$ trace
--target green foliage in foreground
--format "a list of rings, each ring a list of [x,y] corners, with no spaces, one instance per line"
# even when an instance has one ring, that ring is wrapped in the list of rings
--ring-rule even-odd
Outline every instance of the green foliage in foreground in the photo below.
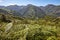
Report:
[[[56,26],[47,26],[41,25],[43,26],[36,24],[33,25],[29,24],[17,24],[19,25],[14,25],[8,32],[4,32],[0,30],[0,39],[5,40],[52,40],[50,39],[55,40],[57,40],[57,31],[56,33],[57,29],[56,31]],[[53,27],[53,28],[52,29],[52,27]]]
[[[1,21],[1,24],[0,25],[3,25],[0,27],[0,40],[60,40],[60,37],[59,36],[60,36],[60,21],[58,17],[57,19],[49,18],[46,17],[45,19],[40,18],[42,19],[32,20],[30,19],[29,21],[28,19],[24,19],[24,20],[18,20],[18,19],[12,20],[12,22],[8,23],[7,22],[3,22]],[[11,27],[10,29],[9,27]],[[49,19],[49,20],[48,19]],[[58,20],[57,20],[58,19]],[[8,30],[7,29],[8,29]],[[6,30],[7,30],[7,31]]]

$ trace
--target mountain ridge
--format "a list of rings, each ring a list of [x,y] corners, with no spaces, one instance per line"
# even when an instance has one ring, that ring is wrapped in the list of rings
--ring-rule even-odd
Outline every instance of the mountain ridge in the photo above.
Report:
[[[29,4],[25,6],[14,5],[6,6],[0,6],[0,9],[3,9],[10,10],[10,14],[11,13],[16,16],[16,15],[21,17],[30,18],[30,17],[32,18],[36,17],[34,18],[38,18],[48,15],[59,17],[60,15],[60,5],[57,5],[49,4],[45,6],[39,6],[41,7],[37,6],[30,4]]]

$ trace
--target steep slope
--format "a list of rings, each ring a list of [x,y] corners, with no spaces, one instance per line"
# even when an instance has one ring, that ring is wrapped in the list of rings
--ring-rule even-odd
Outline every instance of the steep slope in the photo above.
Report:
[[[0,9],[0,14],[9,14],[6,10],[2,9]]]
[[[48,4],[48,5],[44,7],[39,7],[44,11],[45,11],[47,15],[52,15],[57,17],[60,16],[60,6],[52,5],[53,4]]]
[[[23,17],[32,18],[39,18],[44,16],[45,14],[45,12],[38,7],[30,4],[28,5],[21,10],[20,11]]]
[[[5,15],[9,14],[10,15],[17,16],[21,17],[21,14],[19,12],[12,10],[4,8],[3,8],[1,9],[0,10],[0,14],[5,14]]]
[[[19,10],[21,10],[24,6],[12,5],[8,6],[5,8],[12,10],[19,12]]]
[[[38,18],[42,17],[46,15],[50,15],[58,17],[60,16],[60,5],[57,5],[49,4],[45,6],[40,6],[40,7],[29,4],[30,5],[24,6],[13,5],[7,6],[0,6],[0,9],[3,9],[8,11],[3,13],[5,14],[5,13],[8,14],[9,13],[15,15],[13,16],[17,16],[27,18]],[[0,10],[0,13],[2,13],[4,12]],[[7,12],[8,12],[8,13],[7,13]]]

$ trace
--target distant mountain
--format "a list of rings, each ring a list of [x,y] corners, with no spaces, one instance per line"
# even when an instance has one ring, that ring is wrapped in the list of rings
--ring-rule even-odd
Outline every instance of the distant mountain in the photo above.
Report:
[[[46,12],[46,15],[51,15],[56,16],[60,16],[60,6],[58,4],[58,6],[50,4],[44,7],[42,6],[43,7],[39,7],[44,11]]]
[[[5,7],[6,8],[12,10],[19,12],[19,10],[21,10],[24,6],[12,5]]]
[[[21,17],[21,14],[19,12],[11,10],[5,9],[0,9],[0,14],[9,15],[17,16]]]
[[[39,6],[41,7],[30,4],[26,5],[28,6],[20,6],[16,5],[4,6],[0,6],[0,9],[4,9],[2,12],[4,11],[4,10],[13,15],[16,16],[27,18],[36,18],[45,17],[43,16],[47,15],[53,16],[60,17],[60,5],[57,5],[49,4],[45,6]],[[1,10],[0,11],[1,14]]]
[[[44,16],[45,14],[45,12],[38,7],[30,4],[24,7],[24,8],[20,10],[20,14],[21,13],[23,17],[34,18],[39,18]]]
[[[15,16],[21,16],[22,14],[22,17],[27,18],[39,18],[44,16],[45,14],[45,12],[38,7],[30,4],[26,6],[24,6],[12,5],[2,8],[3,9],[8,10],[6,11],[11,10],[9,12],[13,14]]]
[[[2,8],[5,8],[5,6],[0,6],[0,10]]]
[[[55,6],[56,7],[55,5],[49,4],[45,6],[40,6],[41,9],[47,13],[49,13],[53,11],[55,10],[53,10]]]

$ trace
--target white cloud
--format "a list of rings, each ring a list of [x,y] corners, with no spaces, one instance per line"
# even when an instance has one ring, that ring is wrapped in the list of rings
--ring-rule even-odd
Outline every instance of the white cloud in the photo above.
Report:
[[[7,5],[16,5],[16,3],[10,3]]]
[[[3,2],[3,0],[0,0],[0,2]]]

